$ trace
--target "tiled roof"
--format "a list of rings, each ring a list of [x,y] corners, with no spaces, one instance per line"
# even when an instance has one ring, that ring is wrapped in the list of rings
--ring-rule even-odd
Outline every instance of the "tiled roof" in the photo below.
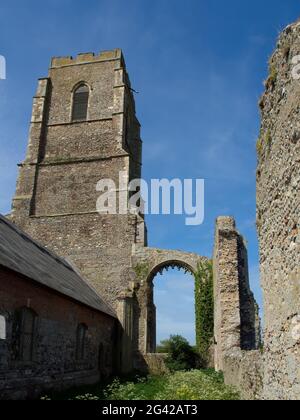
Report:
[[[116,318],[114,310],[107,304],[103,300],[98,294],[69,262],[50,251],[31,238],[0,214],[0,265],[19,273],[41,284],[81,303]]]

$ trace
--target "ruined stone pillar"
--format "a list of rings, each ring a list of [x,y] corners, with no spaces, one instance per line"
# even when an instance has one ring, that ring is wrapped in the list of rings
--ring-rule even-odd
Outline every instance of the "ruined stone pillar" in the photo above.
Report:
[[[241,351],[245,350],[249,351],[258,349],[260,342],[260,321],[258,311],[258,306],[250,289],[248,267],[248,256],[244,238],[239,233],[236,229],[235,220],[231,217],[218,217],[216,224],[214,259],[214,312],[215,363],[217,370],[225,371],[225,365],[224,360],[233,355],[241,357]]]
[[[240,305],[239,278],[239,269],[238,246],[239,235],[236,230],[234,218],[229,217],[218,217],[216,225],[214,259],[214,303],[215,311],[214,322],[215,354],[215,366],[217,370],[224,370],[224,356],[230,352],[237,350],[239,351],[241,347],[241,328]]]

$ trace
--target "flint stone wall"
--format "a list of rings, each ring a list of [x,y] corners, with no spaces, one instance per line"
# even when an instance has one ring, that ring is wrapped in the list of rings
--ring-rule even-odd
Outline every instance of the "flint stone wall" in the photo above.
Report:
[[[299,350],[300,338],[300,209],[300,86],[299,74],[300,34],[300,21],[284,29],[278,40],[276,49],[270,60],[269,78],[266,82],[266,91],[260,102],[262,118],[260,137],[258,141],[257,198],[257,222],[260,247],[260,258],[261,278],[264,295],[265,328],[264,335],[265,372],[264,379],[264,395],[266,399],[300,399],[300,354]]]

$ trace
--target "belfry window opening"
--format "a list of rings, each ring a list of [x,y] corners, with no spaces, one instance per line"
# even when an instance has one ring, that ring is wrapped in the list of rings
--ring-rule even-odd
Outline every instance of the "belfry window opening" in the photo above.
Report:
[[[80,84],[75,90],[73,94],[72,122],[80,121],[84,121],[87,120],[88,113],[89,95],[90,91],[88,86],[85,84]]]

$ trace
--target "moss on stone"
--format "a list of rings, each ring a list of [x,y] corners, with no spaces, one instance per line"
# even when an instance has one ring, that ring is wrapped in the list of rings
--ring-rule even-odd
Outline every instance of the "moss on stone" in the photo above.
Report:
[[[268,129],[265,135],[260,134],[260,136],[257,141],[256,146],[257,154],[259,157],[261,156],[265,146],[269,147],[268,148],[268,150],[270,150],[272,143],[272,134],[270,129]]]
[[[269,129],[266,134],[265,138],[265,142],[268,147],[270,148],[272,143],[272,137],[270,129]]]
[[[149,265],[146,263],[138,263],[134,268],[134,270],[139,280],[141,280],[146,279],[149,273]]]
[[[270,62],[269,69],[269,76],[266,82],[265,83],[266,88],[272,87],[273,89],[275,85],[278,77],[278,72],[276,67],[274,63]]]
[[[262,153],[262,140],[260,136],[257,140],[256,145],[257,155],[260,157]]]

